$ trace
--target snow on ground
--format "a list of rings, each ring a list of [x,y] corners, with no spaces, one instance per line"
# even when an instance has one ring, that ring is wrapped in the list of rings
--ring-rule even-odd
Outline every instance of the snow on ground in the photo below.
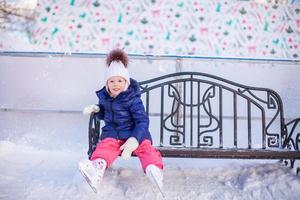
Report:
[[[86,150],[79,151],[42,149],[29,145],[6,140],[0,140],[0,199],[15,200],[15,199],[42,200],[46,199],[53,200],[65,200],[106,199],[113,200],[126,199],[143,200],[162,199],[162,196],[153,189],[147,178],[143,173],[137,158],[131,158],[128,162],[118,158],[112,167],[107,171],[103,180],[103,187],[99,193],[95,194],[89,187],[81,176],[77,168],[77,164],[79,160],[86,157]],[[300,195],[300,178],[287,167],[275,161],[228,160],[188,159],[184,159],[164,158],[165,163],[164,176],[164,187],[165,199],[175,200],[187,199],[185,200],[198,199],[204,200],[213,199],[231,200],[250,199],[298,199]]]

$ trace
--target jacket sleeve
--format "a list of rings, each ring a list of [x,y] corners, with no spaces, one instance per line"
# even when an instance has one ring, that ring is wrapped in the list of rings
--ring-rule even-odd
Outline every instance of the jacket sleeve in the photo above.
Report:
[[[131,114],[135,124],[135,126],[133,130],[133,137],[134,137],[138,140],[139,144],[142,142],[149,127],[149,119],[144,107],[142,100],[139,98],[134,98],[134,99],[131,104],[130,109]]]
[[[104,107],[102,105],[98,104],[99,108],[100,108],[99,112],[95,113],[97,118],[97,119],[102,120],[104,119]]]

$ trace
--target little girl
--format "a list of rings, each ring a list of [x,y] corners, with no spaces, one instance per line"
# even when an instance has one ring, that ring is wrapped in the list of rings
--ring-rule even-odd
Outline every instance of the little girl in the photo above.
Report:
[[[93,189],[96,193],[104,174],[105,170],[112,165],[113,162],[120,154],[123,159],[129,159],[133,153],[138,157],[141,163],[143,170],[152,183],[156,185],[161,189],[163,184],[163,173],[162,175],[163,164],[160,152],[155,149],[152,145],[152,141],[150,133],[148,129],[149,125],[149,119],[145,111],[141,98],[140,88],[138,82],[130,77],[127,67],[128,65],[128,56],[124,51],[117,49],[110,52],[107,56],[106,61],[107,67],[105,72],[106,84],[102,89],[96,92],[100,102],[96,105],[90,105],[86,107],[83,112],[85,114],[97,113],[97,117],[105,122],[101,135],[101,139],[91,157],[91,160],[84,160],[79,162],[79,169]]]

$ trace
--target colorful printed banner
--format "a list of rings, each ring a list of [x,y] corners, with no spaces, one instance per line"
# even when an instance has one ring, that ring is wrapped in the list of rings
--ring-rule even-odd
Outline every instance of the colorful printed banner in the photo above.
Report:
[[[202,56],[235,57],[260,58],[287,58],[298,59],[300,55],[300,4],[262,4],[251,1],[189,0],[163,0],[145,0],[133,1],[113,0],[109,1],[91,0],[72,0],[68,1],[58,0],[39,0],[34,26],[30,25],[30,31],[26,32],[28,40],[19,44],[14,40],[0,41],[0,50],[9,51],[23,50],[27,51],[68,52],[90,52],[105,53],[113,48],[124,48],[128,53],[141,54],[195,55]],[[2,29],[0,36],[4,34]]]

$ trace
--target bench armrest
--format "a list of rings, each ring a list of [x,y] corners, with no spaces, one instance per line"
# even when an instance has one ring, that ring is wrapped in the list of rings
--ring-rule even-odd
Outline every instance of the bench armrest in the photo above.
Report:
[[[299,133],[300,127],[300,118],[296,118],[288,122],[285,126],[286,137],[284,139],[283,143],[283,147],[290,148],[288,149],[293,149],[299,151],[300,139],[300,131]],[[298,128],[298,133],[297,130],[297,126]]]
[[[100,137],[100,121],[97,117],[95,113],[91,113],[89,121],[88,133],[89,147],[89,148],[87,153],[90,160],[91,156],[95,149]]]

